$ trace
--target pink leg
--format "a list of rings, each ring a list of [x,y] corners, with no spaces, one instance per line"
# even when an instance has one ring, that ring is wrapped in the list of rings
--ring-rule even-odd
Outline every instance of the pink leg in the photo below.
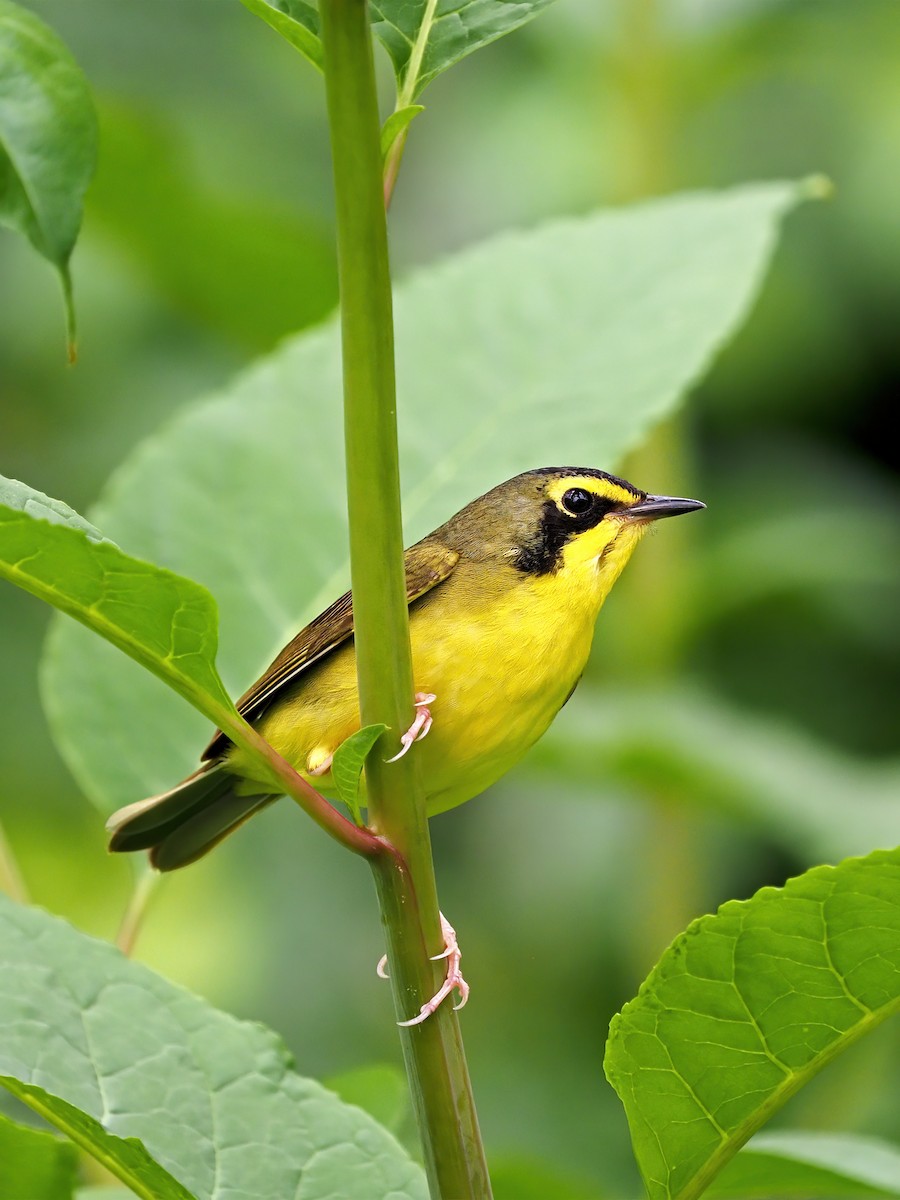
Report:
[[[432,715],[428,706],[436,700],[436,694],[416,692],[415,697],[415,707],[418,711],[413,722],[409,728],[401,737],[401,751],[387,762],[395,762],[405,755],[415,741],[423,740],[431,729],[433,721]]]
[[[407,1021],[397,1022],[401,1027],[408,1027],[422,1023],[432,1014],[454,989],[458,990],[460,997],[459,1001],[454,1007],[454,1011],[462,1008],[467,1003],[470,989],[460,970],[461,953],[455,931],[444,916],[440,914],[442,931],[445,943],[445,949],[441,954],[434,956],[434,960],[448,959],[447,970],[444,982],[436,994],[422,1006],[418,1015]],[[383,956],[377,966],[376,971],[380,978],[388,978],[386,970],[387,956]]]

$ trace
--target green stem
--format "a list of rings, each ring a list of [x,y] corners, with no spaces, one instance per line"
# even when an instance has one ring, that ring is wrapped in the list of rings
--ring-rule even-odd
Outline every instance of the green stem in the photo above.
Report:
[[[219,727],[236,745],[250,753],[267,768],[276,791],[281,791],[292,799],[328,834],[349,850],[366,857],[380,856],[393,850],[383,840],[367,828],[361,828],[341,814],[262,738],[255,728],[236,715],[223,708],[216,711],[213,718]]]
[[[14,854],[2,826],[0,826],[0,890],[16,901],[25,904],[29,903],[29,894]]]
[[[116,945],[124,955],[129,957],[132,953],[145,918],[150,900],[162,876],[148,865],[144,865],[136,876],[134,886],[115,941]]]
[[[410,1018],[439,986],[443,969],[428,958],[443,949],[423,791],[414,750],[395,764],[386,764],[384,742],[396,740],[413,719],[413,684],[403,559],[396,418],[392,310],[379,128],[367,0],[321,0],[320,13],[335,185],[343,344],[345,423],[352,583],[361,716],[363,725],[383,723],[390,729],[367,760],[367,797],[371,827],[395,848],[400,858],[382,854],[371,857],[385,930],[397,1017]],[[486,1200],[490,1187],[456,1014],[446,1004],[420,1026],[401,1030],[401,1041],[433,1200]]]
[[[403,84],[398,94],[395,111],[405,108],[413,102],[424,55],[436,15],[437,7],[437,0],[427,0],[418,33],[409,58],[403,80]],[[409,130],[403,130],[390,149],[383,170],[383,195],[385,209],[389,208],[404,152]]]

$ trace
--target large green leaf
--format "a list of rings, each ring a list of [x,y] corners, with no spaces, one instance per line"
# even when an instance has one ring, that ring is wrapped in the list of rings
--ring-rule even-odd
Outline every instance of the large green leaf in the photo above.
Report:
[[[78,1141],[141,1196],[176,1200],[281,1200],[290,1195],[309,1200],[425,1200],[424,1176],[390,1135],[365,1114],[293,1071],[287,1051],[275,1036],[258,1025],[238,1021],[126,958],[109,945],[84,936],[58,919],[0,898],[0,1027],[0,1082]]]
[[[372,0],[370,7],[374,32],[386,48],[394,66],[404,104],[409,105],[434,78],[463,57],[514,30],[534,16],[552,0],[382,0],[381,0]],[[242,4],[274,29],[321,71],[323,64],[317,6],[310,0],[241,0]]]
[[[675,404],[747,313],[775,243],[779,220],[805,193],[794,184],[766,184],[670,199],[546,224],[530,232],[503,235],[417,274],[395,289],[401,452],[409,541],[423,534],[503,478],[543,463],[581,463],[610,468]],[[334,322],[292,340],[236,380],[228,391],[189,408],[120,467],[96,515],[101,526],[135,552],[203,582],[216,594],[221,616],[221,668],[228,687],[239,693],[286,639],[345,585],[347,573],[338,327]],[[169,786],[192,767],[207,730],[136,669],[80,630],[58,626],[45,663],[44,696],[59,744],[82,785],[104,810]]]
[[[461,0],[390,0],[370,0],[374,31],[385,46],[394,65],[404,102],[408,104],[418,96],[431,80],[465,56],[514,30],[537,15],[552,0]]]
[[[605,1062],[607,1075],[625,1105],[636,1156],[651,1200],[689,1200],[698,1196],[755,1131],[797,1090],[841,1051],[900,1009],[900,849],[811,870],[779,889],[765,888],[749,901],[726,903],[717,914],[695,922],[670,947],[632,1001],[612,1020]]]
[[[883,1197],[900,1198],[900,1149],[874,1138],[845,1134],[790,1131],[759,1134],[728,1165],[704,1194],[712,1200],[778,1200],[784,1198],[827,1200],[832,1197]]]
[[[234,710],[216,672],[217,618],[213,597],[191,580],[126,555],[69,507],[19,482],[0,476],[0,575],[78,620],[163,680],[216,722]]]
[[[0,221],[25,235],[38,252],[56,266],[63,284],[71,341],[74,331],[69,261],[81,224],[83,198],[96,163],[96,121],[87,81],[64,44],[49,27],[31,12],[8,0],[0,0]]]
[[[72,1145],[44,1132],[19,1125],[0,1114],[0,1196],[5,1200],[71,1200],[76,1183],[77,1169],[77,1153]]]

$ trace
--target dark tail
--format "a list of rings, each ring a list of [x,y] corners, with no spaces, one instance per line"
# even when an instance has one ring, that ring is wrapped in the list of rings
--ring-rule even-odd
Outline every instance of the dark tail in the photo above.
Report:
[[[115,852],[150,850],[150,862],[160,871],[170,871],[191,863],[204,855],[252,815],[278,797],[270,794],[237,795],[233,789],[239,780],[221,761],[207,764],[168,792],[127,806],[114,813],[106,824],[111,834],[109,849]]]

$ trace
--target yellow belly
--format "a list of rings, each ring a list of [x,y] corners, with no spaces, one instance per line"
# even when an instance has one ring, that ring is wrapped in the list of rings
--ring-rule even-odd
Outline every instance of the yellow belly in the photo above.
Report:
[[[545,731],[581,676],[589,653],[597,614],[601,601],[594,567],[563,583],[555,576],[522,579],[491,598],[476,575],[452,579],[417,602],[409,612],[415,689],[435,694],[432,732],[411,750],[420,760],[430,814],[441,812],[478,795],[510,769]],[[313,778],[308,774],[359,727],[354,648],[348,642],[298,679],[297,685],[256,722],[260,733],[324,794],[333,794],[330,773]],[[233,750],[229,760],[241,772],[240,754]]]

